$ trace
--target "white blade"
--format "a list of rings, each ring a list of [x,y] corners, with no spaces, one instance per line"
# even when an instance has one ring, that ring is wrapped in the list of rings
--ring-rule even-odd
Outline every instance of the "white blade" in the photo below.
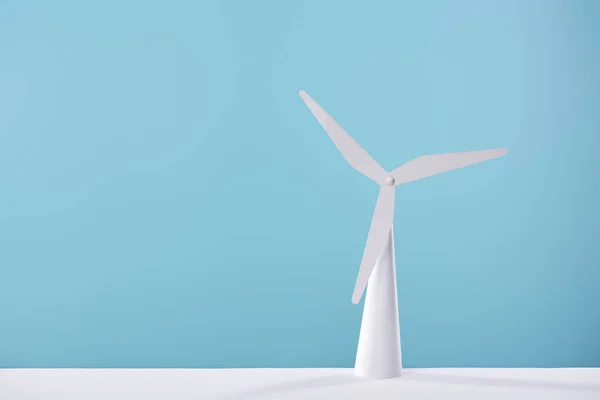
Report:
[[[394,209],[395,189],[393,186],[381,186],[379,194],[367,239],[359,272],[352,297],[352,303],[357,304],[360,300],[362,295],[366,287],[377,260],[388,239],[389,234],[393,224]]]
[[[351,166],[372,180],[379,184],[383,184],[387,175],[386,171],[338,124],[331,116],[304,91],[300,91],[299,94],[318,121],[347,161]]]
[[[507,153],[507,149],[494,149],[492,150],[487,150],[464,152],[451,153],[422,156],[414,159],[392,171],[391,175],[395,180],[396,184],[406,183],[456,169],[502,156]]]

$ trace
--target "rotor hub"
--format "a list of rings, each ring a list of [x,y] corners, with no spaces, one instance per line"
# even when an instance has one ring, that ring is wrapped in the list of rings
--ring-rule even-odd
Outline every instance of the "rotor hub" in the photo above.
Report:
[[[394,186],[396,182],[394,178],[390,176],[385,179],[385,183],[389,186]]]

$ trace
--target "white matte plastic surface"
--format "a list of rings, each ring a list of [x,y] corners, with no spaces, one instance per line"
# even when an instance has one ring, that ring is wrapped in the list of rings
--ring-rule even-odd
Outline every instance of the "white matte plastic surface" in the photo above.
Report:
[[[600,369],[475,369],[471,368],[455,369],[405,369],[400,379],[367,380],[355,377],[351,369],[305,369],[212,369],[80,369],[42,370],[38,369],[0,370],[0,400],[231,400],[235,399],[274,400],[436,400],[441,399],[462,400],[600,400]]]
[[[390,229],[387,236],[386,243],[378,259],[375,267],[369,279],[366,294],[363,314],[355,365],[355,375],[363,377],[380,379],[399,377],[402,372],[401,348],[400,337],[394,248],[393,229]]]
[[[389,233],[393,225],[395,188],[390,186],[381,186],[371,223],[363,256],[355,286],[352,298],[354,304],[358,303],[366,287],[377,260],[388,239]]]
[[[391,174],[394,178],[397,184],[402,184],[432,176],[438,174],[496,158],[505,155],[508,151],[505,149],[494,149],[492,150],[486,150],[466,152],[449,153],[423,156],[418,157],[393,170]]]
[[[336,121],[304,91],[300,91],[300,96],[351,166],[370,178],[381,186],[351,301],[357,305],[368,284],[355,367],[356,374],[363,377],[376,378],[395,377],[401,375],[401,356],[399,332],[399,323],[396,285],[393,235],[392,231],[394,214],[395,186],[502,156],[507,153],[506,149],[498,149],[430,155],[419,157],[388,173],[338,125]],[[383,255],[378,263],[379,254]]]
[[[379,184],[383,184],[387,174],[385,170],[337,123],[329,114],[304,91],[298,92],[307,106],[334,143],[343,156],[352,167]]]

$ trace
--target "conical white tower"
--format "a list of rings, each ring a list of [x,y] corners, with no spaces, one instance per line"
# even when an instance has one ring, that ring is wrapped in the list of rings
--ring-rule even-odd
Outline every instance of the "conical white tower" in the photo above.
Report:
[[[400,337],[394,247],[393,229],[391,229],[386,243],[377,261],[374,269],[369,279],[366,291],[365,300],[355,365],[355,374],[358,376],[378,379],[399,377],[402,373],[401,346]]]

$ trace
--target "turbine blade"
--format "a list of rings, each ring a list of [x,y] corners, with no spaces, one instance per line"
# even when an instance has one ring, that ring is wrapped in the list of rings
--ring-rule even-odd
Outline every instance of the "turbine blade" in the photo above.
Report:
[[[352,301],[355,305],[359,302],[366,287],[377,260],[388,239],[389,234],[393,224],[394,210],[395,190],[395,186],[381,186],[379,194],[367,239],[359,272],[352,297]]]
[[[335,145],[349,164],[364,175],[379,184],[383,184],[387,175],[386,171],[349,135],[329,114],[304,91],[300,91],[299,94],[307,106],[334,143]]]
[[[491,150],[487,150],[463,152],[430,155],[418,157],[397,168],[391,172],[391,176],[395,179],[396,184],[406,183],[456,169],[470,165],[503,156],[507,153],[507,149],[495,149]]]

